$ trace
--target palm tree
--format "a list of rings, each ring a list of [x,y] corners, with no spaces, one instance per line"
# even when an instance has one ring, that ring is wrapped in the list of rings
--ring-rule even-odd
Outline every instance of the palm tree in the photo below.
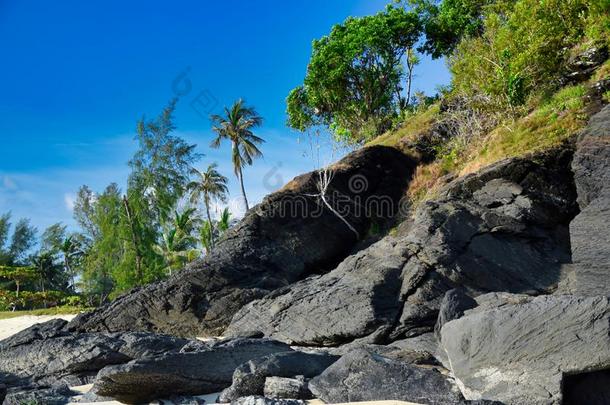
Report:
[[[72,289],[76,292],[75,281],[75,273],[72,266],[73,260],[78,258],[82,253],[79,244],[74,235],[70,235],[61,242],[59,249],[63,255],[63,261],[64,267],[71,279]]]
[[[170,274],[175,270],[177,270],[196,258],[197,253],[194,247],[196,243],[196,239],[193,235],[193,231],[200,220],[194,214],[196,210],[192,208],[187,208],[181,213],[175,210],[172,222],[164,227],[165,229],[161,236],[161,243],[153,245],[153,250],[164,259]]]
[[[218,135],[211,144],[211,148],[218,148],[222,140],[226,139],[230,141],[232,146],[232,158],[235,174],[240,182],[241,190],[246,209],[249,209],[248,202],[243,182],[243,175],[242,170],[245,165],[251,165],[254,158],[263,156],[257,145],[264,143],[263,139],[255,135],[251,130],[262,125],[263,119],[257,113],[253,107],[246,106],[243,100],[239,99],[234,103],[230,109],[225,107],[225,116],[213,115],[210,118],[214,125],[212,129]]]
[[[218,222],[218,228],[220,232],[220,233],[224,233],[229,228],[230,224],[230,220],[231,214],[228,208],[225,207],[221,214],[220,218]]]
[[[196,169],[192,169],[191,173],[197,176],[197,180],[191,182],[187,185],[187,189],[191,191],[191,202],[195,204],[203,197],[209,226],[211,233],[211,247],[214,243],[213,236],[213,229],[214,229],[210,212],[210,201],[215,200],[226,201],[226,195],[228,192],[227,183],[228,179],[222,175],[216,170],[217,166],[217,163],[213,163],[208,166],[206,171],[202,173]]]

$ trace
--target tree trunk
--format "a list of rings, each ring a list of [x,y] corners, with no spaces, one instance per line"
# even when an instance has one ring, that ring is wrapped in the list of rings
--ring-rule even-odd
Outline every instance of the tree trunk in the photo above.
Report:
[[[135,255],[136,277],[139,285],[141,285],[143,277],[142,270],[142,258],[140,250],[140,245],[138,236],[132,214],[128,199],[126,195],[123,195],[123,201],[124,205],[127,219],[129,223],[132,238],[132,242],[134,246]]]
[[[239,177],[242,195],[244,200],[245,206],[247,212],[249,209],[248,201],[247,199],[243,181],[243,178],[242,169],[240,165],[239,170]]]
[[[210,228],[210,249],[211,251],[214,247],[215,243],[214,236],[214,228],[210,213],[209,202],[207,198],[205,198],[205,202],[206,210],[208,221]]]
[[[73,272],[72,271],[71,266],[70,266],[68,257],[66,253],[64,253],[64,266],[66,269],[66,270],[70,275],[72,283],[72,287],[75,293],[75,277]]]

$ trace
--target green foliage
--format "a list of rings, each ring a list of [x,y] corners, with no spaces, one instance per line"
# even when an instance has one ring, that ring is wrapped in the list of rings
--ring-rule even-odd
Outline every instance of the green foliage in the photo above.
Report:
[[[246,105],[243,99],[239,99],[229,108],[225,106],[224,115],[213,114],[210,118],[213,124],[212,130],[216,133],[216,137],[212,142],[210,146],[213,148],[219,148],[222,141],[227,139],[231,144],[231,157],[235,174],[240,182],[241,190],[246,210],[250,208],[249,207],[243,181],[243,168],[247,165],[252,165],[254,159],[262,156],[259,146],[264,143],[263,139],[254,134],[253,130],[262,125],[263,119],[256,111],[253,107]]]
[[[64,293],[60,291],[52,291],[52,290],[33,292],[29,291],[22,291],[18,293],[14,291],[0,290],[0,311],[10,311],[28,309],[34,309],[52,307],[59,305],[65,297]]]
[[[26,258],[28,253],[35,243],[35,239],[37,230],[29,224],[29,220],[24,218],[20,219],[14,226],[12,230],[12,236],[10,233],[12,225],[10,212],[0,216],[0,265],[16,265],[23,264]]]
[[[418,14],[399,8],[390,7],[384,12],[361,18],[348,18],[343,24],[335,25],[329,35],[313,42],[313,50],[303,85],[291,91],[287,99],[288,125],[302,132],[313,125],[324,125],[330,128],[338,138],[345,138],[353,142],[359,142],[377,135],[389,128],[393,116],[397,114],[398,107],[408,105],[410,94],[403,95],[401,83],[405,75],[401,60],[412,50],[420,35],[421,26]]]
[[[439,3],[428,0],[412,0],[411,3],[422,18],[425,36],[425,40],[420,50],[429,54],[434,58],[450,55],[462,38],[476,36],[481,34],[483,27],[481,16],[485,7],[494,1],[492,0],[445,0]]]
[[[129,164],[132,169],[128,182],[128,188],[139,195],[144,196],[148,202],[147,207],[151,207],[158,219],[162,220],[164,215],[170,212],[184,192],[189,180],[189,172],[192,165],[202,156],[194,151],[196,145],[190,145],[180,138],[171,134],[176,129],[173,120],[173,113],[175,109],[177,100],[173,99],[157,118],[150,120],[142,119],[138,122],[136,140],[138,141],[139,147]]]
[[[464,37],[450,58],[450,68],[453,75],[454,93],[471,95],[480,94],[491,96],[493,101],[491,108],[501,109],[523,105],[531,94],[547,92],[555,89],[570,49],[584,40],[591,17],[598,12],[599,0],[518,0],[510,2],[497,2],[484,9],[482,20],[482,32],[478,36]]]
[[[198,179],[189,183],[186,188],[191,192],[190,200],[192,204],[197,204],[202,198],[204,203],[207,217],[210,228],[210,247],[214,246],[214,232],[212,220],[210,212],[210,203],[213,201],[220,201],[225,202],[228,191],[227,183],[228,179],[217,171],[217,164],[213,163],[208,166],[205,172],[201,172],[193,168],[191,172]]]

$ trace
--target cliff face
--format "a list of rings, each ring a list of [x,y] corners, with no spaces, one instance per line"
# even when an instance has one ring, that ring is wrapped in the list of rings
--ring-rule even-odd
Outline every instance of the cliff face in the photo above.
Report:
[[[328,172],[305,174],[252,210],[208,258],[164,281],[128,293],[106,307],[81,316],[70,323],[56,322],[36,326],[0,343],[0,377],[13,388],[12,400],[68,395],[56,384],[94,382],[98,394],[137,403],[164,396],[204,394],[232,385],[223,393],[223,399],[288,391],[304,399],[314,395],[328,402],[383,399],[445,404],[496,401],[508,404],[608,403],[610,380],[610,249],[610,105],[594,116],[583,133],[558,147],[527,156],[503,160],[446,184],[438,194],[405,217],[403,195],[417,162],[389,147],[365,148],[345,158]],[[160,332],[177,335],[225,334],[230,339],[208,344],[156,334]],[[396,230],[381,238],[362,240],[371,228],[380,229],[393,219]],[[322,199],[320,179],[330,179]],[[245,403],[262,403],[266,400],[249,398]]]
[[[416,165],[415,161],[392,148],[375,147],[356,151],[333,166],[332,178],[324,194],[333,211],[321,200],[319,182],[326,174],[314,172],[297,177],[282,190],[269,196],[259,205],[250,210],[243,220],[220,241],[212,254],[166,281],[149,285],[120,297],[109,305],[77,318],[71,324],[73,330],[111,332],[131,330],[150,331],[187,336],[219,336],[237,311],[245,304],[313,273],[322,273],[328,271],[349,254],[351,250],[373,226],[383,227],[398,211],[400,200]],[[374,203],[370,208],[365,205],[367,201]]]

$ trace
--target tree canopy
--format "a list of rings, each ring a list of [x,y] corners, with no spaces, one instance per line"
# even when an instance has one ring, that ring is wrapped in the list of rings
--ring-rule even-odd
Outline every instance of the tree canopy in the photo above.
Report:
[[[313,50],[303,85],[292,90],[287,99],[288,125],[302,132],[313,125],[325,125],[331,128],[337,137],[358,142],[379,134],[390,127],[392,117],[398,114],[399,106],[408,104],[410,95],[404,94],[405,80],[404,58],[415,45],[421,33],[422,26],[418,14],[398,7],[388,7],[384,12],[360,18],[349,18],[343,23],[334,26],[329,35],[313,42]]]

